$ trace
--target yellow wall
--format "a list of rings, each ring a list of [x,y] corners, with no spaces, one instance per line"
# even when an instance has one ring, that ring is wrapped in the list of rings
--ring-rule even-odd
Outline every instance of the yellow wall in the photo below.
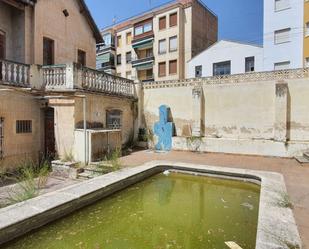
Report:
[[[309,36],[307,36],[307,38],[305,33],[304,44],[304,59],[308,58],[309,56]],[[306,28],[306,23],[308,23],[309,21],[309,2],[307,1],[305,2],[304,11],[304,25]]]

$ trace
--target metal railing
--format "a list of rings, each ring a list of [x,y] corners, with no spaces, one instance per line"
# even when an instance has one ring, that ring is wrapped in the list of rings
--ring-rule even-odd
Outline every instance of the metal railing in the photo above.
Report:
[[[82,88],[86,90],[97,91],[102,92],[113,95],[117,95],[129,97],[134,97],[134,82],[131,80],[112,75],[102,72],[88,68],[85,67],[81,70],[83,70],[82,75]]]
[[[29,82],[30,74],[30,65],[25,64],[11,61],[7,60],[0,60],[0,81],[4,82],[5,84],[9,84],[17,86],[22,86],[29,87],[30,85],[30,80]]]

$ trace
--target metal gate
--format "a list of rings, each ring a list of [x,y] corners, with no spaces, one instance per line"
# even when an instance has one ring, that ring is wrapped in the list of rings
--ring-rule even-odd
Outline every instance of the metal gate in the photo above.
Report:
[[[4,158],[3,157],[4,151],[3,152],[4,136],[4,118],[0,117],[0,159]]]

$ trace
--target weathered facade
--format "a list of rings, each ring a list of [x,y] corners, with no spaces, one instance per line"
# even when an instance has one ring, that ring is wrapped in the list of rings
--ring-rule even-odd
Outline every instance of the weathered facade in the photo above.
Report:
[[[29,1],[20,1],[13,0],[9,1],[0,1],[0,32],[2,43],[1,47],[3,56],[0,59],[5,59],[27,64],[61,64],[71,62],[80,62],[78,57],[82,54],[85,58],[85,66],[95,68],[95,47],[97,43],[102,41],[101,35],[90,14],[83,0],[63,0],[55,1],[51,0]]]
[[[91,144],[87,144],[84,134],[90,134],[90,129],[103,136],[100,140],[103,140],[107,130],[117,135],[117,139],[121,139],[120,144],[125,143],[130,140],[134,129],[135,97],[134,85],[132,81],[109,75],[94,70],[96,59],[96,43],[102,42],[102,38],[83,0],[65,0],[11,1],[0,1],[0,39],[0,131],[0,158],[3,167],[15,167],[23,159],[38,159],[45,156],[64,158],[81,157],[76,151],[82,147],[83,157],[81,161],[92,159],[88,152],[98,153],[95,141]],[[76,136],[77,130],[82,130],[82,137]]]
[[[267,72],[213,77],[176,81],[149,83],[144,86],[142,105],[144,116],[141,120],[145,120],[145,126],[151,129],[158,118],[158,107],[163,104],[170,106],[172,121],[175,125],[175,136],[173,140],[173,149],[190,149],[191,143],[198,143],[198,150],[204,151],[288,157],[301,155],[305,151],[309,149],[309,119],[307,113],[309,102],[307,97],[309,93],[308,80],[309,73],[307,69],[301,69],[276,72]]]

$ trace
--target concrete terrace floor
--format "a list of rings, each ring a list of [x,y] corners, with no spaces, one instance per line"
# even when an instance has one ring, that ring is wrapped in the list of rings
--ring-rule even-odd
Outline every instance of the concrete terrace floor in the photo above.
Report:
[[[309,249],[309,164],[300,164],[294,159],[267,157],[240,155],[209,153],[179,152],[175,151],[167,153],[156,153],[149,151],[137,151],[121,158],[122,164],[126,166],[137,166],[153,160],[164,160],[180,162],[201,164],[228,167],[249,169],[275,172],[280,173],[284,176],[287,189],[294,206],[293,211],[303,243],[303,248]]]

